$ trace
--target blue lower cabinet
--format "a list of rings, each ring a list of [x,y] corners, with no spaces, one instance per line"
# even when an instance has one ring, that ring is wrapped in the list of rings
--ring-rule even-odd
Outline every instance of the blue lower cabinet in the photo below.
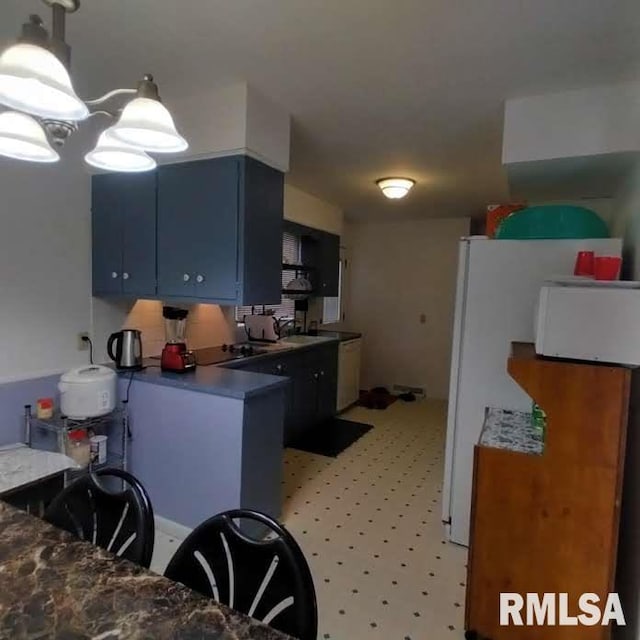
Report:
[[[284,442],[285,446],[290,444],[321,423],[335,415],[336,409],[338,354],[338,342],[294,352],[260,359],[243,363],[235,368],[266,374],[287,376],[290,380],[285,399]]]
[[[309,350],[301,353],[301,357],[294,385],[293,416],[289,431],[284,433],[288,442],[294,441],[315,426],[318,409],[318,386],[319,372],[315,350]]]
[[[332,344],[318,348],[318,361],[319,373],[318,384],[317,417],[318,421],[323,421],[328,419],[335,415],[337,398],[338,356],[338,344]]]

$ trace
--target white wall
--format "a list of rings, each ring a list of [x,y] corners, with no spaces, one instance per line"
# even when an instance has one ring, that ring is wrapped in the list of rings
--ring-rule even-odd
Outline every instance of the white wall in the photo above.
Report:
[[[125,301],[94,298],[92,303],[94,319],[93,337],[95,341],[95,362],[107,362],[106,343],[111,333],[124,328],[134,328],[142,331],[143,353],[145,357],[159,355],[166,341],[164,323],[162,316],[162,302],[149,300]],[[194,349],[236,342],[236,325],[233,315],[233,307],[221,307],[216,304],[181,305],[188,310],[186,338],[189,348]]]
[[[93,137],[86,131],[77,134],[61,151],[62,161],[54,165],[36,165],[0,157],[0,382],[37,376],[70,368],[86,362],[86,353],[77,349],[77,332],[90,331],[90,179],[83,166],[80,155]]]
[[[506,101],[502,159],[504,164],[547,159],[579,157],[640,150],[640,82],[634,82],[576,90],[552,94],[511,99]]]
[[[203,85],[193,93],[173,92],[171,87],[163,89],[162,98],[171,111],[178,129],[189,142],[189,148],[185,153],[158,158],[163,164],[241,153],[249,155],[285,172],[289,170],[290,150],[290,116],[287,111],[246,83],[242,82],[223,87],[210,87]]]
[[[343,234],[344,214],[340,208],[316,197],[292,185],[285,184],[284,197],[284,219],[313,228],[320,229],[340,236]]]
[[[381,385],[390,388],[395,384],[425,387],[428,397],[447,398],[448,391],[453,316],[459,237],[469,234],[469,218],[458,218],[348,224],[346,239],[350,255],[348,274],[349,290],[345,327],[363,332],[362,384],[365,389]]]

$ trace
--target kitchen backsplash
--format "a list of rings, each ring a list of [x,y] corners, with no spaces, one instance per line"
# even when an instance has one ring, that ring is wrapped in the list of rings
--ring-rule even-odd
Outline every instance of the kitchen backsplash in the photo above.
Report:
[[[233,314],[233,307],[221,307],[217,305],[197,304],[186,307],[190,310],[187,319],[187,345],[192,349],[234,342],[236,330]],[[164,320],[162,316],[162,303],[158,301],[144,300],[138,300],[131,308],[123,322],[121,328],[133,328],[138,329],[142,332],[143,352],[145,356],[159,355],[165,343]]]

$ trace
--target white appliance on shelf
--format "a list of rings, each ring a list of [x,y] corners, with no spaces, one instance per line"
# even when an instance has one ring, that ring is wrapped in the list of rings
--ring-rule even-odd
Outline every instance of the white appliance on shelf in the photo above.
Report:
[[[622,281],[557,281],[546,283],[541,289],[537,313],[535,342],[536,353],[547,356],[636,366],[640,366],[640,282]]]
[[[561,274],[573,274],[577,251],[592,250],[598,255],[621,255],[622,239],[530,240],[494,240],[473,237],[461,239],[459,256],[451,367],[443,494],[443,516],[449,541],[468,546],[472,486],[473,450],[482,429],[485,408],[489,406],[526,411],[531,410],[531,398],[507,375],[506,366],[512,341],[534,342],[535,311],[541,287],[548,278]]]
[[[114,371],[107,367],[96,365],[91,365],[73,369],[62,375],[58,384],[58,388],[60,392],[60,409],[62,414],[73,419],[84,419],[106,415],[115,409],[116,401],[116,375]]]
[[[337,401],[337,412],[342,411],[359,400],[360,386],[361,338],[356,338],[349,340],[340,342],[339,349],[338,374]]]

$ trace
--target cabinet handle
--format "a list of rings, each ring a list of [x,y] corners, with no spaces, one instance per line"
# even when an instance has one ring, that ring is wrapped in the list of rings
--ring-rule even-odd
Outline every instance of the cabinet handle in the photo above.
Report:
[[[113,271],[111,274],[112,279],[117,279],[119,274],[117,272]]]
[[[284,367],[282,364],[278,364],[275,368],[275,369],[277,373],[281,373],[284,371]]]
[[[183,275],[183,280],[185,283],[190,281],[191,276],[187,273],[186,273],[184,274]]]
[[[122,276],[123,280],[128,280],[130,276],[128,272],[123,272]]]
[[[324,371],[320,371],[320,376],[323,377],[324,377],[325,373]]]
[[[204,282],[205,279],[203,275],[199,274],[196,277],[196,281],[197,283],[201,283]]]
[[[314,379],[317,380],[319,379],[320,375],[319,373],[314,373],[313,376]]]

